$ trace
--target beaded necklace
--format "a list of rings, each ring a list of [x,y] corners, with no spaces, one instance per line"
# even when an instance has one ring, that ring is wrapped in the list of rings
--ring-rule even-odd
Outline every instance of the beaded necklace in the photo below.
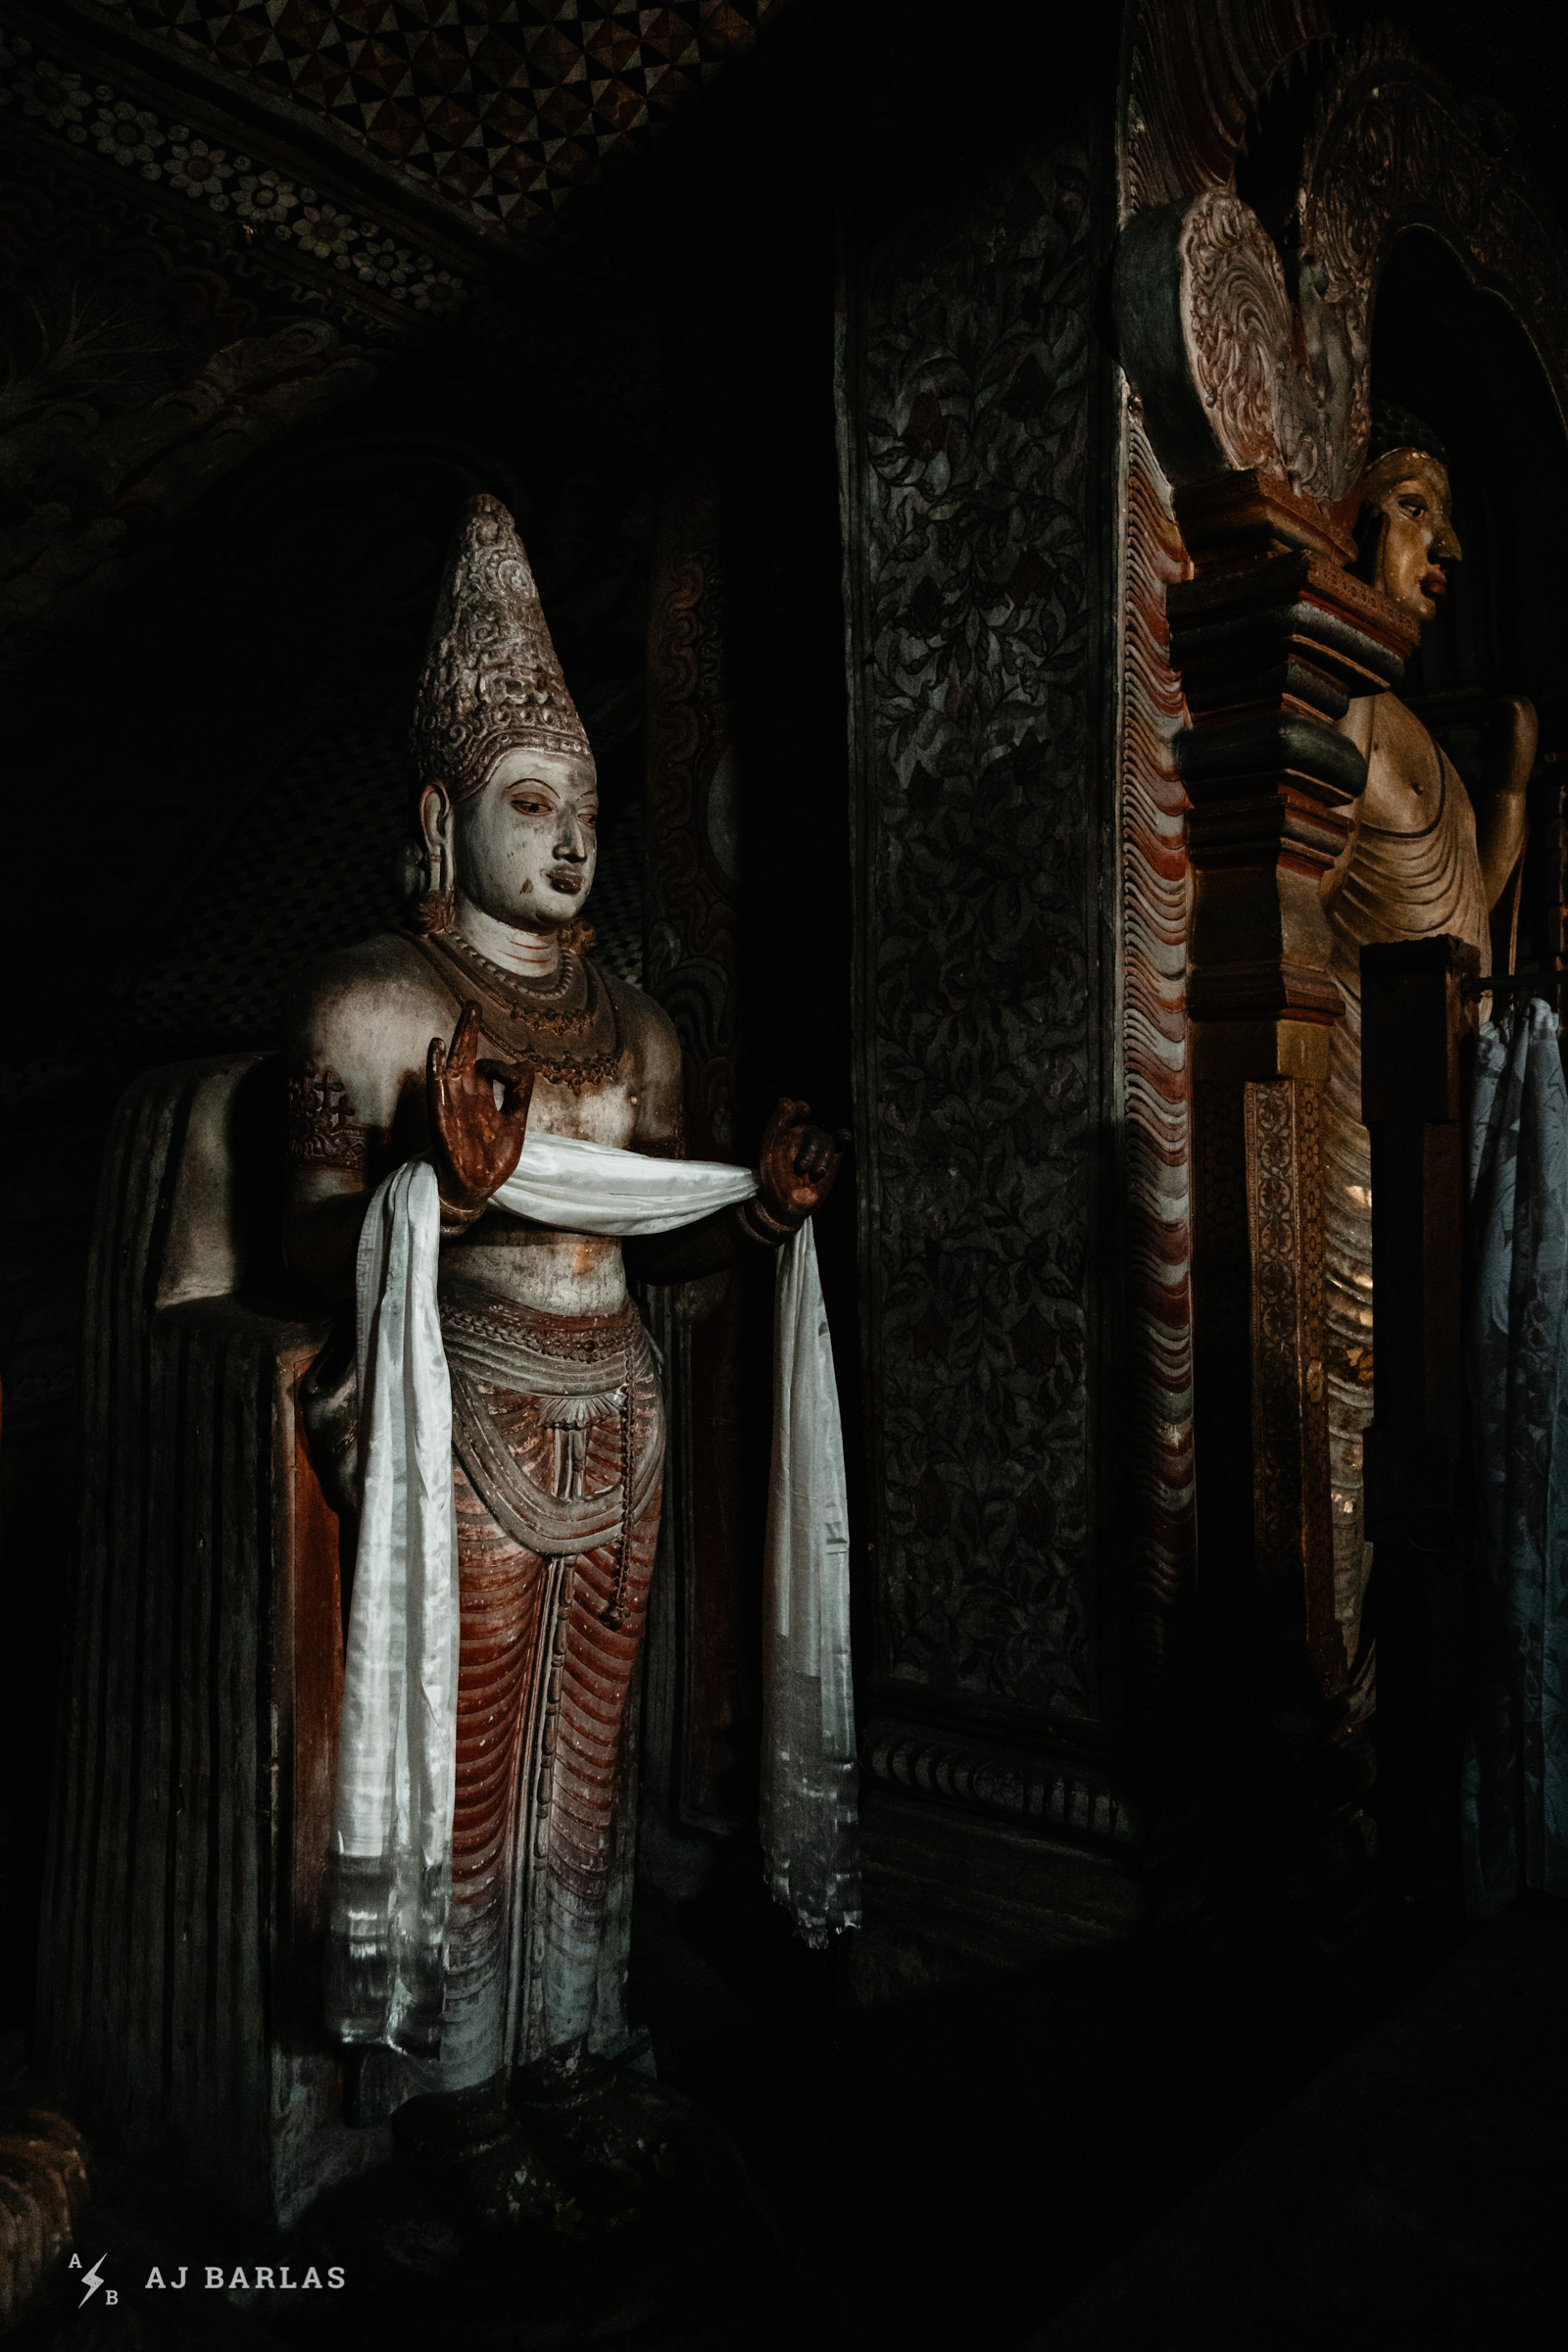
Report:
[[[514,1060],[526,1063],[543,1082],[566,1087],[578,1098],[591,1088],[615,1082],[622,1051],[613,997],[591,961],[572,951],[564,952],[562,969],[554,982],[535,988],[484,956],[454,928],[411,941],[460,1002],[477,1001],[485,1035]],[[540,1037],[582,1039],[597,1051],[548,1053],[539,1050]]]

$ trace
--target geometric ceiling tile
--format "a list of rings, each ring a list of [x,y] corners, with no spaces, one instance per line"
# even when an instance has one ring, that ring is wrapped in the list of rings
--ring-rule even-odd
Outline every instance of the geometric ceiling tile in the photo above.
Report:
[[[541,127],[556,135],[575,131],[587,117],[589,110],[587,96],[579,87],[561,86],[541,93],[537,111]]]
[[[600,135],[629,132],[638,121],[646,118],[646,103],[644,94],[621,83],[612,83],[596,100],[593,112],[595,129]]]
[[[546,82],[563,79],[582,59],[583,42],[570,40],[564,29],[556,25],[541,28],[527,40],[525,49],[526,69],[533,79]]]
[[[699,94],[703,84],[727,60],[754,47],[762,28],[784,14],[791,0],[673,0],[662,7],[623,5],[613,0],[118,0],[126,18],[144,31],[179,40],[254,83],[333,122],[378,155],[391,156],[463,208],[505,220],[516,235],[544,222],[575,187],[598,176],[604,162],[631,153]]]
[[[471,68],[476,77],[481,76],[497,87],[506,88],[520,85],[525,88],[529,77],[527,58],[514,38],[514,27],[489,26],[469,49]]]
[[[495,140],[509,144],[533,135],[538,120],[538,109],[527,89],[498,93],[483,107],[483,119],[487,129]]]
[[[444,161],[441,173],[442,183],[460,190],[470,202],[491,185],[483,157],[455,152]]]
[[[406,110],[388,103],[368,107],[365,111],[366,135],[379,149],[407,159],[422,136],[418,121]]]

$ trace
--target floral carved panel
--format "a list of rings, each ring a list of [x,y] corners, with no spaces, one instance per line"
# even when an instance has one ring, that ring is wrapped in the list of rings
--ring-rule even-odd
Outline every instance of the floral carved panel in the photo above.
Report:
[[[860,1156],[874,1484],[879,1511],[879,1674],[942,1696],[1069,1718],[1096,1713],[1091,1587],[1095,1140],[1101,1120],[1093,906],[1099,878],[1089,704],[1095,589],[1088,519],[1093,404],[1091,167],[1082,141],[1046,132],[1031,156],[1000,170],[960,211],[868,242],[851,263],[842,429],[859,859]]]

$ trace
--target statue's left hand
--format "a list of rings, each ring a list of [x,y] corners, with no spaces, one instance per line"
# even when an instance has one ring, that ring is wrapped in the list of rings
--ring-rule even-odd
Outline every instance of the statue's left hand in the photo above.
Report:
[[[1492,703],[1482,742],[1483,795],[1477,808],[1477,837],[1484,893],[1489,910],[1497,906],[1513,876],[1525,847],[1528,828],[1526,791],[1537,758],[1539,731],[1534,706],[1522,697],[1504,696]]]
[[[440,1038],[431,1039],[427,1061],[428,1113],[443,1210],[458,1219],[472,1219],[515,1170],[523,1144],[535,1073],[524,1064],[510,1065],[476,1059],[481,1010],[475,1002],[466,1004],[448,1052]],[[503,1087],[503,1101],[498,1108],[494,1089],[496,1082]]]
[[[847,1130],[830,1133],[809,1124],[809,1104],[786,1099],[779,1102],[764,1131],[759,1170],[760,1207],[777,1221],[795,1228],[811,1215],[831,1192],[844,1152],[853,1140]]]

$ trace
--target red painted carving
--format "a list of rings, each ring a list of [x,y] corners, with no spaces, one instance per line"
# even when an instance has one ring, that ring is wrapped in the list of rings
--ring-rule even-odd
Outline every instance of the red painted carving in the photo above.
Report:
[[[1320,470],[1321,419],[1306,371],[1283,365],[1281,356],[1291,351],[1297,323],[1278,248],[1253,211],[1230,189],[1213,189],[1200,194],[1186,217],[1181,239],[1183,327],[1194,379],[1224,456],[1233,467],[1280,469],[1294,482],[1314,481]]]
[[[1184,834],[1186,798],[1175,771],[1172,740],[1184,721],[1183,694],[1167,661],[1166,589],[1192,575],[1171,512],[1169,494],[1135,409],[1127,422],[1119,770],[1123,991],[1121,1056],[1126,1107],[1128,1241],[1136,1434],[1127,1455],[1138,1463],[1134,1526],[1136,1639],[1141,1669],[1156,1686],[1170,1674],[1174,1628],[1190,1596],[1195,1546],[1192,1408],[1191,1220],[1189,1191],[1190,1095],[1185,1003],[1189,875]]]

